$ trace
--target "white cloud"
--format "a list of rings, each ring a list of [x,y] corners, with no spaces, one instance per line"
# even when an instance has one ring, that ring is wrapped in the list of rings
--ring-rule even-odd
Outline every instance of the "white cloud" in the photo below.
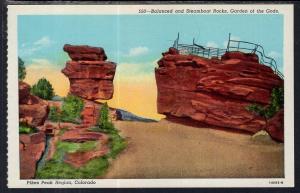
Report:
[[[208,41],[210,42],[207,42],[206,47],[210,47],[217,48],[219,47],[218,44],[212,41]]]
[[[125,55],[129,57],[144,55],[148,53],[149,51],[150,50],[146,47],[144,46],[140,46],[138,47],[132,48],[130,49],[128,54]]]
[[[40,69],[42,70],[48,68],[56,68],[59,66],[54,63],[46,59],[42,58],[34,58],[36,59],[32,59],[32,61],[28,66],[28,68],[38,70],[36,69]]]
[[[55,43],[47,36],[43,36],[43,37],[34,42],[29,44],[30,43],[24,43],[21,45],[20,54],[22,56],[26,56],[34,54],[37,51],[49,46],[53,43]]]
[[[277,59],[281,57],[281,54],[275,51],[270,51],[272,52],[269,52],[267,56],[272,58]]]
[[[50,38],[47,36],[45,36],[41,38],[33,43],[33,45],[40,46],[47,46],[51,44]]]

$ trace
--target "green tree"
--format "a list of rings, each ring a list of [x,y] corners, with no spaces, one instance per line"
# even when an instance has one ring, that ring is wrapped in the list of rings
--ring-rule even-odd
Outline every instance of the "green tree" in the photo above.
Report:
[[[105,102],[101,108],[100,110],[99,119],[98,121],[99,127],[102,131],[103,130],[109,131],[114,130],[114,127],[110,119],[109,114],[109,108],[107,103]]]
[[[53,88],[51,84],[47,79],[43,78],[40,78],[37,83],[32,86],[31,91],[32,94],[37,96],[43,99],[49,100],[53,99],[52,98],[55,94]]]
[[[82,110],[84,106],[84,103],[82,99],[74,95],[69,95],[63,99],[62,110],[62,121],[71,122],[73,122],[80,118],[80,115]]]
[[[23,60],[19,57],[18,58],[18,79],[20,80],[24,80],[26,75],[26,69],[24,64],[25,64]]]

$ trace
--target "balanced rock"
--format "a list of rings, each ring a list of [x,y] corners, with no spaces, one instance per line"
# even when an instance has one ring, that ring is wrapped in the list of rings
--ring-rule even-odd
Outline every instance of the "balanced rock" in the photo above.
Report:
[[[113,95],[113,81],[116,69],[116,64],[112,62],[106,61],[106,56],[103,48],[94,47],[86,46],[77,46],[65,45],[63,50],[67,52],[72,60],[71,61],[67,61],[66,66],[62,71],[69,79],[70,83],[70,93],[89,100],[106,99],[104,100],[111,99]]]
[[[240,52],[226,53],[221,60],[215,58],[211,59],[193,55],[181,55],[172,48],[167,52],[163,53],[163,57],[158,62],[158,68],[155,69],[155,73],[158,90],[158,95],[157,102],[158,112],[171,118],[191,119],[209,125],[247,131],[253,134],[266,127],[266,121],[261,117],[247,110],[246,107],[252,104],[268,105],[270,102],[270,96],[273,88],[283,86],[283,80],[268,66],[258,63],[258,57],[254,54],[247,54]],[[283,142],[283,128],[277,126],[278,119],[274,121],[274,129],[266,129],[272,137]],[[282,113],[279,117],[284,115]]]
[[[66,52],[67,52],[70,58],[75,61],[83,60],[94,61],[104,61],[108,58],[107,57],[103,48],[99,47],[93,47],[85,45],[76,46],[67,44],[63,46],[63,50]]]

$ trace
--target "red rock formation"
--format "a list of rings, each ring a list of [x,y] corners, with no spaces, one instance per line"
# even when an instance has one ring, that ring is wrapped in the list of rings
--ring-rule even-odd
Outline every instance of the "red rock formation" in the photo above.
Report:
[[[31,126],[36,127],[43,125],[43,124],[46,119],[48,115],[48,103],[36,96],[31,95],[30,92],[30,87],[29,85],[25,83],[20,81],[19,84],[19,116],[20,122],[23,122]]]
[[[103,48],[92,47],[88,46],[77,46],[65,45],[64,49],[69,55],[72,60],[67,62],[65,68],[61,71],[70,79],[70,93],[81,97],[85,99],[91,100],[104,99],[111,99],[113,95],[113,81],[115,73],[116,68],[116,64],[112,62],[105,61],[107,57],[106,56]]]
[[[159,113],[175,117],[188,118],[210,125],[231,128],[248,131],[254,133],[265,128],[266,124],[264,119],[246,110],[247,106],[254,103],[265,105],[269,103],[270,96],[272,89],[283,85],[283,80],[278,76],[274,74],[273,70],[269,67],[258,63],[258,57],[253,54],[246,54],[239,52],[234,52],[226,53],[221,60],[215,59],[209,59],[192,55],[181,55],[172,48],[169,52],[163,53],[163,57],[158,62],[159,67],[155,69],[156,80],[158,89],[158,94],[157,105]],[[271,137],[283,141],[283,136],[277,135],[269,129]],[[277,129],[275,133],[280,133]]]
[[[275,116],[268,120],[267,127],[267,132],[275,139],[279,141],[283,141],[284,135],[284,113],[283,109],[281,110],[275,114]]]
[[[82,152],[67,153],[65,157],[64,162],[68,163],[77,168],[82,166],[92,159],[103,156],[104,155],[109,151],[109,149],[107,145],[109,138],[106,134],[97,132],[86,131],[88,130],[84,129],[79,129],[68,131],[65,132],[60,138],[60,140],[69,142],[80,143],[88,141],[98,141],[98,143],[95,149],[90,151]]]
[[[79,46],[75,46],[67,44],[65,44],[63,50],[68,53],[71,59],[75,61],[83,60],[94,61],[104,61],[108,58],[107,57],[103,48],[97,47],[93,47],[85,45]]]
[[[84,107],[81,113],[82,123],[82,124],[87,126],[89,127],[94,126],[98,123],[99,115],[100,110],[103,104],[96,101],[87,101],[87,99],[84,103]],[[113,108],[109,108],[109,116],[112,121],[117,120],[121,120],[121,117],[117,115],[117,110]]]
[[[35,177],[36,167],[36,165],[38,161],[41,157],[45,149],[45,135],[42,131],[38,133],[31,134],[29,135],[21,134],[20,137],[20,141],[19,145],[20,149],[20,178],[23,179],[31,179]]]

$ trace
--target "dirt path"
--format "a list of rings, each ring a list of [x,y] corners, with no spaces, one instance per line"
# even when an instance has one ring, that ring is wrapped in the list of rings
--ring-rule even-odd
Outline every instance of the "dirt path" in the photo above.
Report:
[[[163,120],[157,123],[128,122],[120,121],[116,122],[115,126],[120,129],[123,136],[128,138],[129,144],[126,150],[119,155],[113,162],[104,178],[173,178],[220,177],[283,177],[283,144],[265,144],[253,142],[249,135],[234,133],[218,130],[185,126]]]

